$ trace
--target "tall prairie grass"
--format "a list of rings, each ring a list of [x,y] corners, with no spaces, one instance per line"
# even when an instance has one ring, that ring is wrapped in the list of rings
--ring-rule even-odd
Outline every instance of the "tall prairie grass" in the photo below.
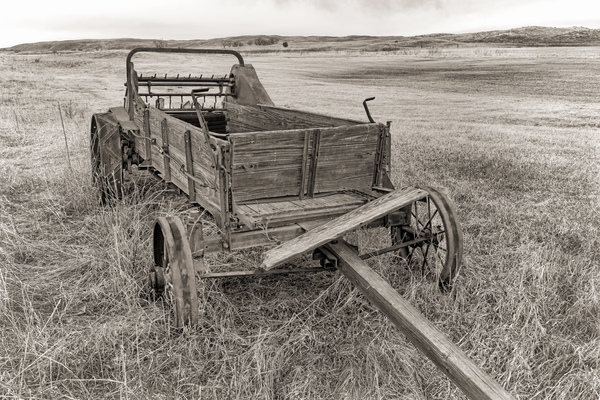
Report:
[[[171,331],[169,305],[145,298],[145,276],[151,263],[150,244],[152,226],[157,216],[186,210],[185,200],[148,176],[136,173],[128,187],[128,197],[111,208],[101,207],[91,182],[88,144],[90,115],[122,104],[125,52],[121,60],[111,52],[73,55],[0,55],[0,102],[0,397],[6,398],[355,399],[460,399],[462,394],[344,279],[336,273],[206,281],[199,283],[200,324],[196,330]],[[524,399],[591,399],[600,398],[600,264],[598,246],[600,179],[597,63],[583,52],[568,58],[556,57],[549,48],[513,57],[513,49],[494,49],[498,54],[465,53],[456,58],[425,54],[261,54],[247,55],[276,104],[343,117],[362,118],[362,99],[376,95],[371,111],[377,121],[392,120],[394,183],[399,187],[424,184],[442,188],[455,202],[465,235],[464,266],[451,293],[441,294],[432,280],[406,268],[391,254],[369,261],[408,300],[516,397]],[[255,267],[261,252],[255,250],[207,258],[212,269]],[[358,232],[348,238],[366,249],[388,240],[385,231]],[[63,133],[57,102],[66,108]],[[65,132],[73,168],[66,164]]]

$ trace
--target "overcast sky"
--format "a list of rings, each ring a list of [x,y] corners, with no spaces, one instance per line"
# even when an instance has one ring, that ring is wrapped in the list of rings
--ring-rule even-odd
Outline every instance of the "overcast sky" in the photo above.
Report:
[[[334,0],[174,0],[168,1],[146,0],[142,1],[114,0],[89,1],[81,0],[12,0],[4,4],[0,19],[0,48],[23,43],[56,40],[113,38],[188,39],[204,39],[243,35],[266,34],[310,36],[315,35],[341,36],[350,35],[367,35],[380,36],[389,35],[408,36],[431,33],[459,33],[512,28],[531,25],[562,27],[581,26],[600,29],[600,0]]]

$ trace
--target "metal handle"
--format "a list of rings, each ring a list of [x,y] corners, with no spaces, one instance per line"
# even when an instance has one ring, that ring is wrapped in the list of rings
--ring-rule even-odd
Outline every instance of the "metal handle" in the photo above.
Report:
[[[366,112],[368,118],[371,123],[375,123],[375,122],[371,115],[368,107],[366,103],[375,99],[375,97],[371,97],[366,99],[363,101],[363,106]]]
[[[244,67],[244,62],[243,58],[239,52],[233,50],[207,49],[186,49],[164,48],[135,48],[129,52],[126,61],[128,67],[131,61],[132,57],[137,53],[142,52],[165,53],[173,53],[196,54],[229,54],[234,56],[237,58],[240,65]]]

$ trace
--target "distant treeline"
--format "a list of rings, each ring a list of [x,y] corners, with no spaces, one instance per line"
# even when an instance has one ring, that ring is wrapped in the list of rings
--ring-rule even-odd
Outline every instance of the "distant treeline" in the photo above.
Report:
[[[257,38],[246,40],[248,41],[238,40],[224,40],[221,42],[223,47],[241,47],[245,45],[253,45],[262,46],[273,45],[279,43],[279,38],[275,37],[257,37]]]

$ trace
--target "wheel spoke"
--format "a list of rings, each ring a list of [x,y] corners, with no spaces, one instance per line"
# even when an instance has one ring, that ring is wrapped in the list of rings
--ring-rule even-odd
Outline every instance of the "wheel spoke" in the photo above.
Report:
[[[447,249],[444,248],[436,244],[432,243],[432,245],[436,247],[437,249],[447,252]]]
[[[418,226],[419,224],[424,227],[424,226],[416,214],[411,211],[411,215],[414,217],[416,222],[417,222],[417,227],[416,225],[417,230],[419,228]]]
[[[393,244],[408,240],[413,240],[421,243],[408,246],[403,252],[406,256],[406,260],[409,266],[415,270],[420,266],[423,273],[433,274],[446,285],[452,279],[457,276],[462,257],[462,230],[450,200],[442,193],[434,188],[426,187],[427,193],[426,197],[412,203],[411,207],[407,211],[410,221],[406,227],[397,227],[400,231],[393,236]],[[416,254],[417,248],[421,255]]]
[[[424,228],[427,228],[431,223],[433,219],[438,214],[439,210],[437,209],[436,209],[433,216],[430,216],[429,220],[427,222],[424,226]]]

